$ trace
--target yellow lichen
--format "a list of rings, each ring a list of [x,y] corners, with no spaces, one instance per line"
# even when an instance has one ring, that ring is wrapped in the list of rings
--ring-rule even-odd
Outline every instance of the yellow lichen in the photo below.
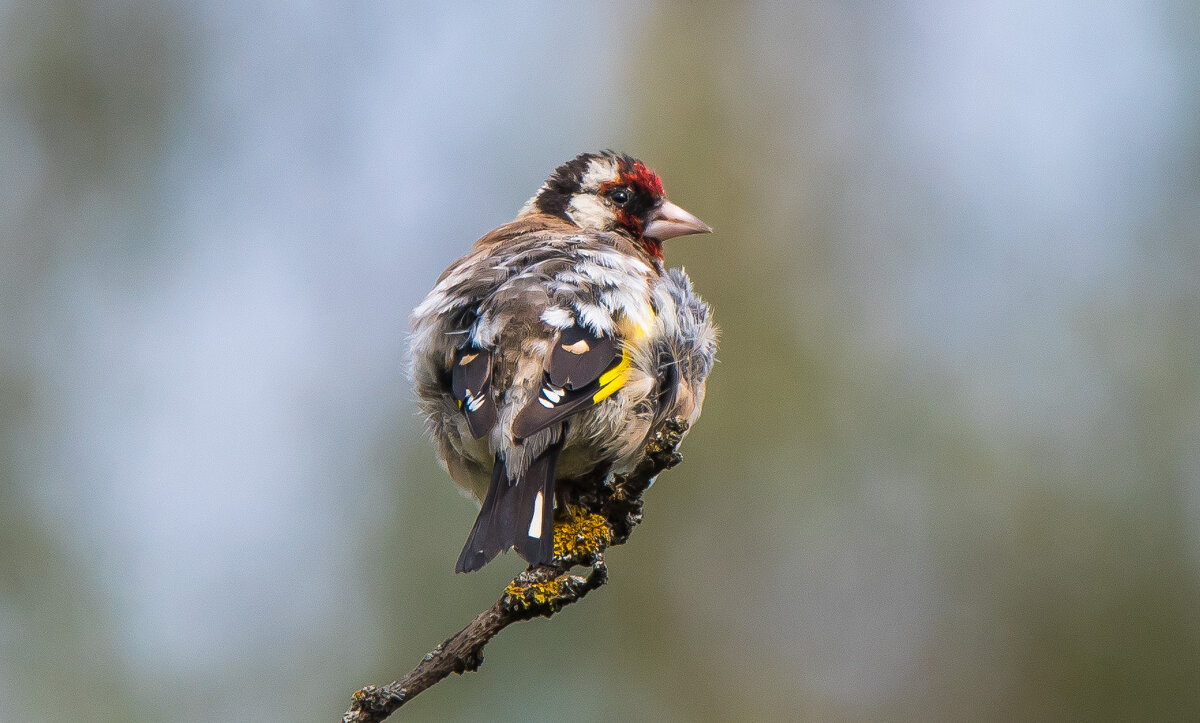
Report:
[[[546,581],[533,583],[524,588],[515,581],[508,585],[505,592],[512,602],[520,607],[527,607],[537,605],[549,605],[554,608],[562,590],[562,582],[557,578]]]
[[[590,514],[581,507],[571,507],[572,517],[556,523],[554,531],[554,556],[577,559],[597,554],[607,547],[611,539],[611,531],[604,517],[598,514]]]
[[[529,587],[528,592],[532,597],[533,601],[538,604],[545,604],[554,600],[559,596],[561,589],[561,582],[557,579],[553,579],[545,582],[535,583]]]

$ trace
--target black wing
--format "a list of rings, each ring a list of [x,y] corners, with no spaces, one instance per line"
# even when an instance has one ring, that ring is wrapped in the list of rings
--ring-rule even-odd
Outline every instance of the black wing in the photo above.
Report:
[[[469,429],[474,438],[478,439],[488,434],[497,422],[497,413],[491,393],[491,354],[486,350],[468,345],[457,349],[452,361],[451,378],[451,393],[458,402],[466,417]]]
[[[623,386],[627,379],[630,362],[628,353],[613,336],[596,334],[580,326],[573,326],[561,332],[552,349],[538,396],[521,409],[514,420],[512,430],[515,438],[524,439],[564,419],[574,413],[599,403]]]

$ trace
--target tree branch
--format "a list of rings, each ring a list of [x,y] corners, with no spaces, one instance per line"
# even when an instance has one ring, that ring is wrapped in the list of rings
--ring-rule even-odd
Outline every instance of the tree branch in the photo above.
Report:
[[[628,474],[614,476],[612,485],[599,485],[597,490],[580,499],[571,516],[555,523],[555,563],[529,568],[514,578],[497,601],[457,633],[425,655],[424,659],[402,679],[382,686],[369,685],[355,692],[350,709],[342,717],[343,723],[378,723],[423,691],[453,673],[475,672],[482,663],[484,646],[509,624],[542,616],[547,617],[608,582],[608,571],[602,555],[608,547],[625,543],[635,526],[642,521],[642,495],[658,474],[683,460],[677,449],[688,427],[684,420],[677,418],[666,421],[650,440],[640,463]],[[591,568],[586,576],[569,573],[576,567]]]

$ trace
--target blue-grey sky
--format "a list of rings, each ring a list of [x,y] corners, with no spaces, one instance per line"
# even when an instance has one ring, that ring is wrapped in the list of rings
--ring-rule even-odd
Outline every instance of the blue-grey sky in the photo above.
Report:
[[[672,197],[718,229],[680,253],[698,280],[749,269],[771,284],[775,339],[809,339],[835,329],[847,363],[831,384],[923,399],[990,444],[996,458],[1040,450],[1033,463],[1077,472],[1139,433],[1127,394],[1166,373],[1160,396],[1182,395],[1176,430],[1200,432],[1195,345],[1170,346],[1196,328],[1197,272],[1195,242],[1197,76],[1194,4],[1161,2],[924,2],[873,9],[827,2],[796,9],[755,2],[716,21],[686,5],[138,3],[62,5],[0,2],[0,338],[0,372],[16,390],[2,450],[20,512],[71,564],[80,603],[101,627],[82,636],[130,688],[131,706],[147,719],[236,720],[261,688],[300,688],[286,703],[257,720],[328,720],[368,670],[404,671],[416,660],[392,659],[369,625],[399,625],[360,565],[385,558],[397,509],[442,494],[447,540],[466,535],[472,513],[420,443],[405,380],[406,316],[445,266],[486,230],[509,219],[554,166],[581,151],[618,146],[658,168]],[[863,507],[821,507],[797,526],[766,512],[790,558],[824,584],[799,592],[784,577],[757,617],[728,621],[724,598],[686,587],[694,612],[736,640],[765,647],[819,711],[852,719],[886,718],[936,635],[929,619],[949,603],[934,501],[918,465],[901,473],[868,436],[860,444],[866,468],[879,453],[879,477],[862,481]],[[28,720],[32,703],[22,659],[50,619],[22,608],[20,589],[0,594],[0,644],[18,654],[0,666],[0,720]],[[658,94],[702,87],[722,131],[694,149],[664,148],[680,112],[658,114]],[[1174,469],[1193,577],[1200,554],[1200,457],[1191,452]],[[1141,494],[1133,464],[1092,486],[1065,473],[1049,493],[1122,503]],[[728,39],[691,78],[665,55],[696,41],[690,22]],[[465,606],[483,609],[489,587],[446,574],[438,584],[479,597]],[[726,221],[719,199],[733,183],[751,204]],[[469,696],[487,692],[489,665],[476,677],[444,683]],[[999,484],[979,486],[999,516],[1016,500]],[[411,558],[449,574],[456,547]],[[144,693],[158,685],[184,690],[175,709]],[[748,474],[797,474],[786,455]],[[655,703],[668,720],[692,716],[666,697]],[[853,430],[863,407],[830,412]],[[412,633],[427,648],[454,629]],[[828,239],[815,260],[804,244],[818,233]],[[717,315],[734,340],[742,318]],[[741,370],[726,363],[716,374],[736,381]],[[29,653],[55,671],[55,653]]]

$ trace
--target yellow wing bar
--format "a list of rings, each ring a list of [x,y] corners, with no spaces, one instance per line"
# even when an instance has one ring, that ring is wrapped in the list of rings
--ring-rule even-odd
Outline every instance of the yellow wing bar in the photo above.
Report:
[[[630,375],[631,359],[628,349],[623,348],[620,361],[613,367],[599,377],[598,381],[600,388],[592,397],[593,403],[599,403],[614,393],[626,383]]]

